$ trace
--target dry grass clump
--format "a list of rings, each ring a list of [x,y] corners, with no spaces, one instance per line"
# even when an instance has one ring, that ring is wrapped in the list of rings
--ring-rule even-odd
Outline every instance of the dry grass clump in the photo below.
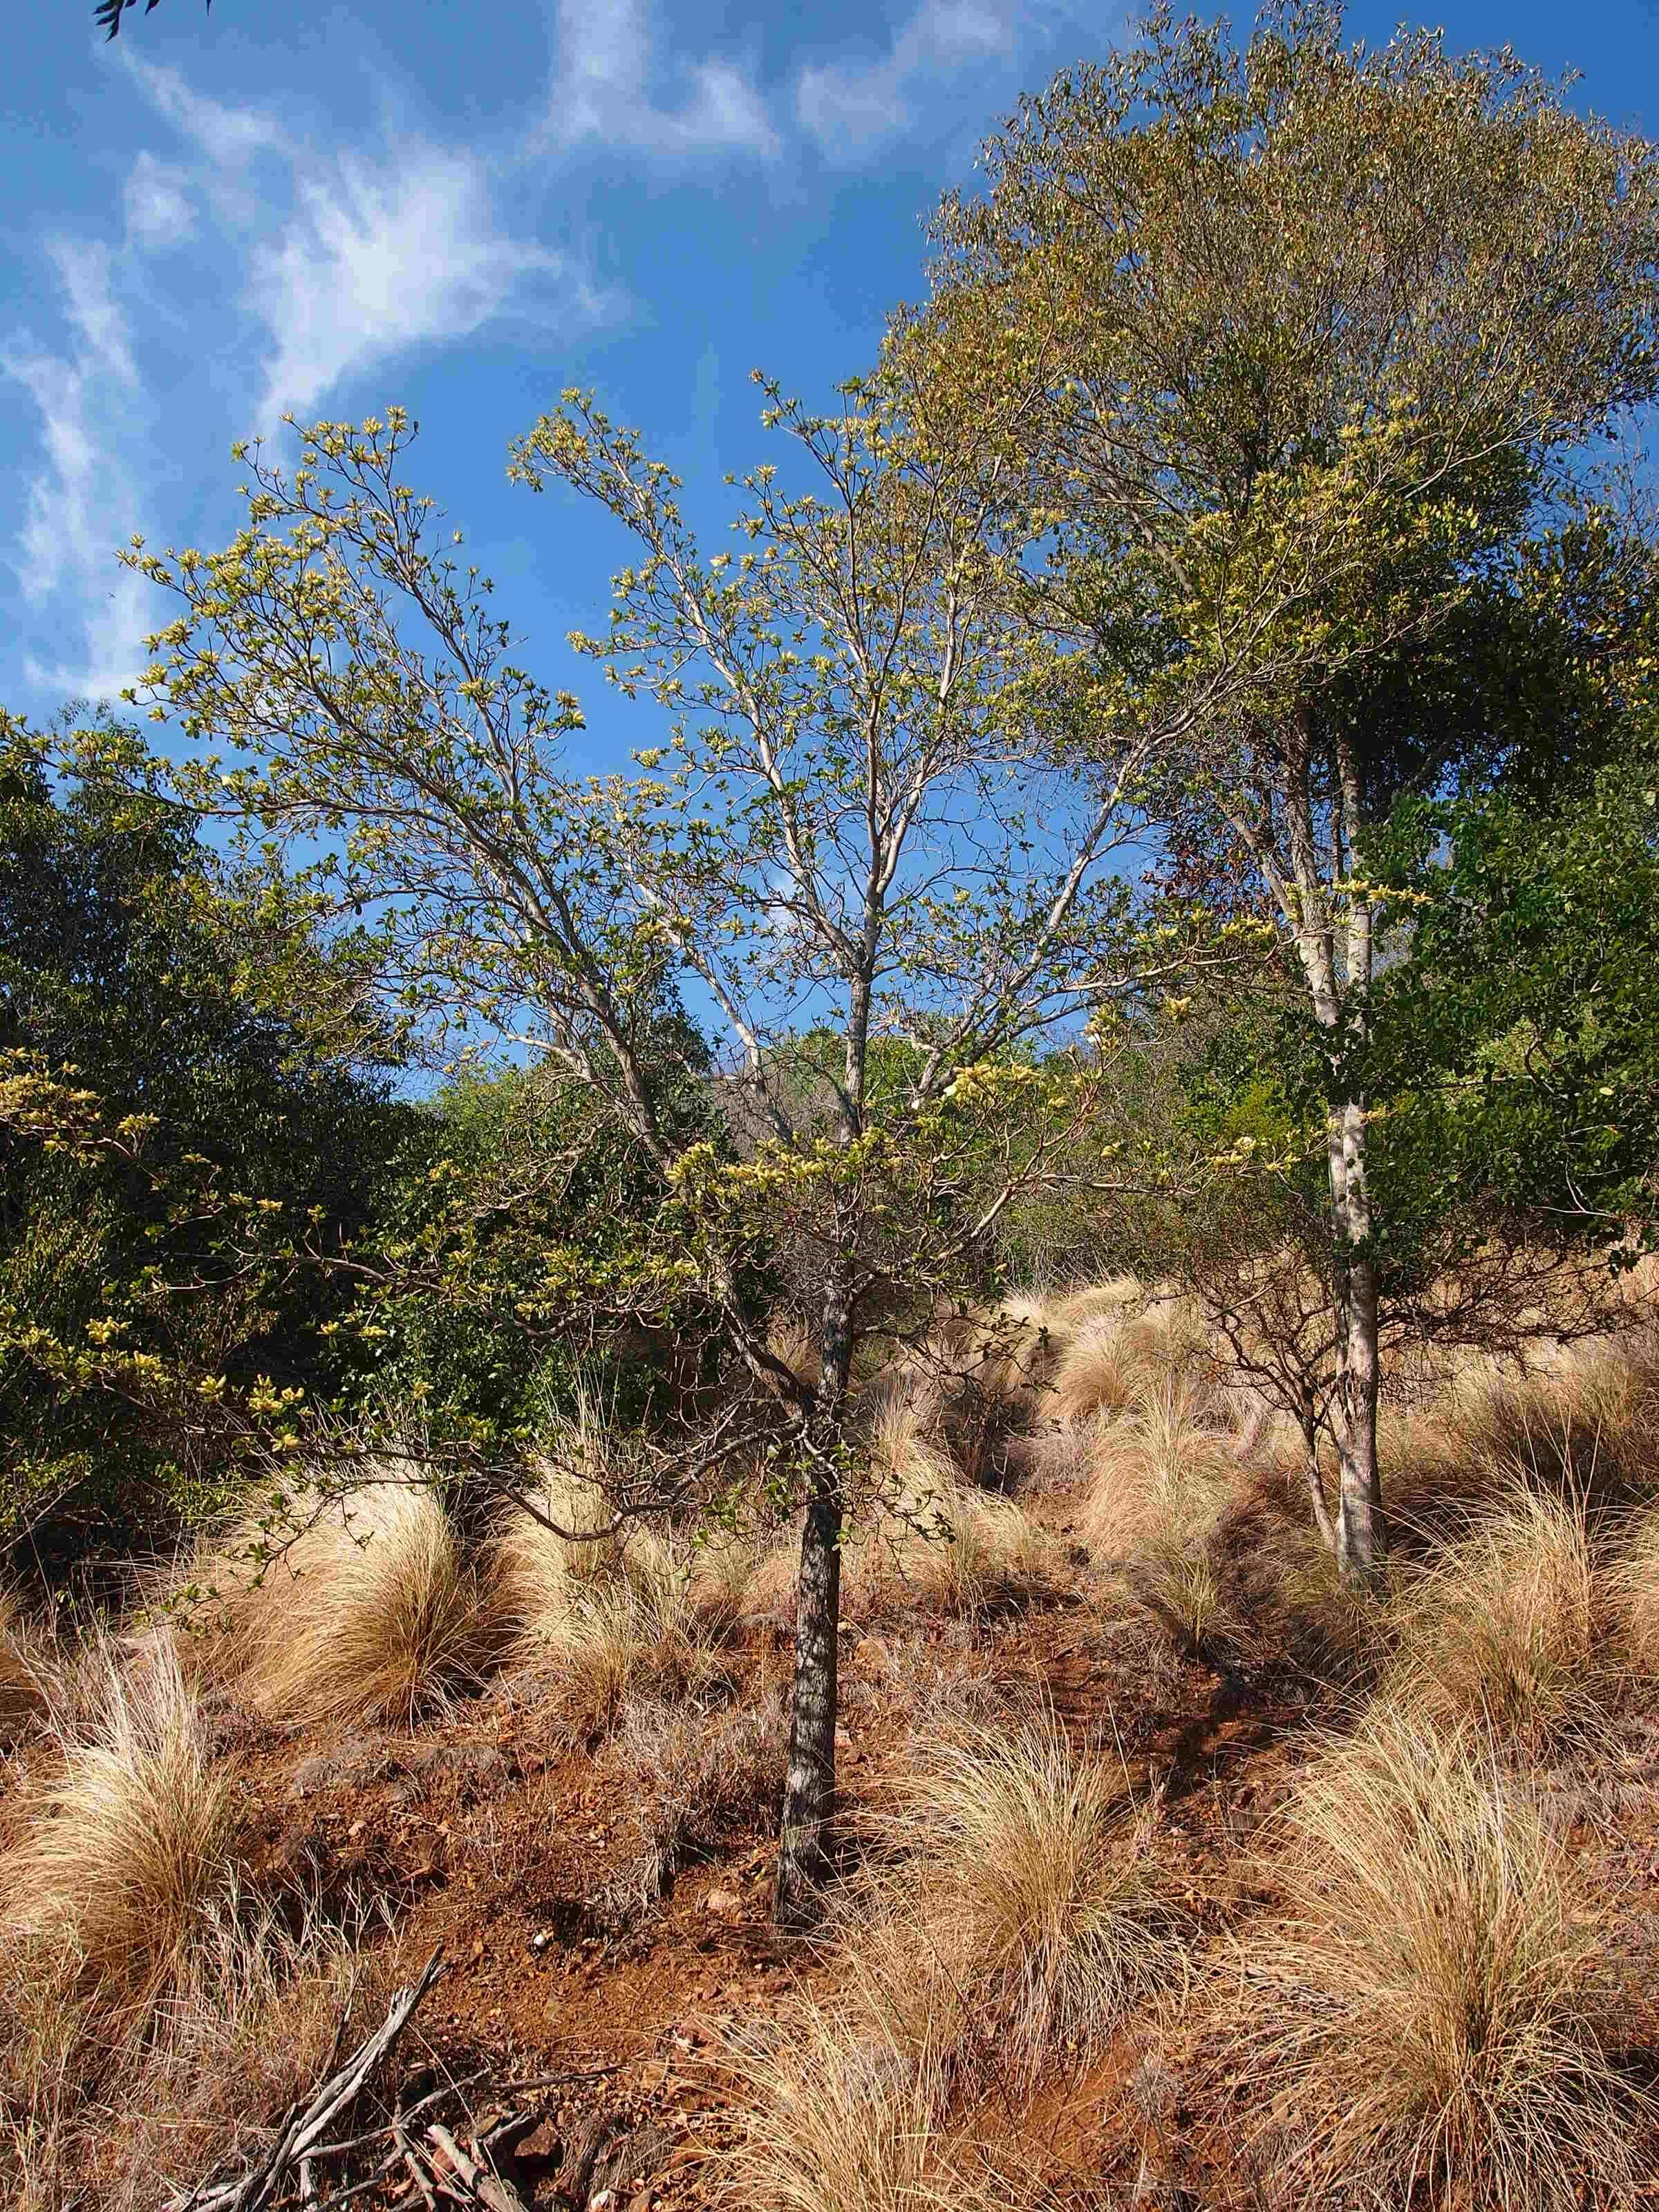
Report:
[[[725,1676],[727,1648],[741,1612],[750,1560],[732,1545],[687,1546],[650,1529],[635,1528],[614,1543],[601,1569],[578,1575],[556,1564],[562,1540],[519,1514],[503,1528],[497,1594],[506,1624],[510,1661],[544,1680],[565,1726],[577,1737],[592,1740],[611,1728],[631,1697],[682,1698],[702,1693]]]
[[[866,1385],[860,1398],[876,1459],[883,1456],[882,1424],[894,1419],[903,1423],[961,1479],[976,1486],[998,1485],[1006,1478],[1011,1444],[1029,1426],[1052,1362],[1054,1348],[1035,1307],[1018,1305],[990,1314],[947,1314],[937,1319],[927,1336]]]
[[[1178,1380],[1190,1393],[1201,1380],[1213,1384],[1216,1369],[1208,1333],[1198,1309],[1184,1299],[1162,1296],[1136,1310],[1113,1285],[1103,1306],[1097,1310],[1076,1299],[1057,1315],[1061,1340],[1050,1391],[1050,1408],[1062,1421],[1077,1422],[1132,1410],[1167,1384]]]
[[[1438,1547],[1401,1584],[1392,1612],[1397,1652],[1383,1677],[1382,1695],[1444,1726],[1474,1721],[1519,1749],[1542,1755],[1597,1735],[1622,1687],[1611,1603],[1600,1586],[1583,1507],[1512,1482],[1505,1504],[1479,1520],[1467,1535]]]
[[[1204,1422],[1201,1389],[1168,1376],[1144,1395],[1133,1413],[1118,1420],[1095,1423],[1080,1524],[1086,1540],[1129,1590],[1181,1638],[1201,1644],[1224,1610],[1225,1579],[1212,1537],[1231,1497],[1229,1439]]]
[[[1184,1970],[1180,1917],[1149,1838],[1147,1820],[1118,1772],[1073,1753],[1052,1716],[1044,1712],[1003,1725],[961,1723],[923,1742],[877,1828],[896,1855],[873,1870],[854,1905],[846,1948],[863,1983],[863,2006],[923,2067],[1029,2086],[1061,2059],[1079,2063],[1098,2052],[1131,2004],[1178,1983]]]
[[[39,1674],[30,1657],[27,1629],[21,1604],[15,1592],[0,1588],[0,1742],[9,1742],[20,1731],[44,1711],[46,1704]]]
[[[24,1938],[0,1957],[0,2198],[28,2212],[73,2203],[97,2204],[108,2212],[147,2212],[183,2198],[200,2174],[240,2145],[268,2141],[262,2130],[316,2081],[338,2044],[354,2039],[384,2004],[384,1979],[373,1955],[355,1951],[343,1931],[305,1915],[297,1927],[227,1886],[203,1915],[183,1971],[155,2004],[130,2016],[130,2033],[112,2039],[106,2018]]]
[[[347,1932],[308,1915],[294,1929],[269,1911],[233,1896],[193,1960],[190,1979],[153,2021],[149,2047],[121,2085],[125,2122],[96,2157],[105,2179],[104,2202],[124,2211],[173,2198],[155,2186],[163,2176],[185,2188],[223,2158],[227,2148],[255,2136],[318,2081],[336,2049],[349,2049],[385,2008],[392,1972],[386,1960],[354,1948]],[[352,2117],[372,2123],[374,2105],[365,2100]]]
[[[494,1643],[489,1601],[442,1503],[428,1485],[392,1479],[369,1482],[336,1499],[300,1494],[287,1516],[301,1531],[287,1542],[252,1524],[233,1533],[216,1557],[197,1564],[194,1581],[210,1593],[195,1608],[206,1630],[202,1661],[269,1719],[295,1725],[372,1722],[407,1726],[477,1684]]]
[[[634,1870],[641,1905],[664,1895],[681,1871],[750,1833],[769,1833],[775,1820],[787,1764],[787,1730],[783,1709],[777,1698],[768,1698],[759,1708],[731,1706],[708,1713],[644,1701],[631,1707],[617,1738],[616,1758],[623,1784],[621,1795],[640,1827],[642,1848]]]
[[[1619,1617],[1626,1656],[1634,1675],[1650,1682],[1659,1674],[1659,1505],[1651,1505],[1635,1515],[1623,1534],[1623,1541],[1606,1575],[1607,1590]]]
[[[728,2039],[718,2058],[743,2130],[738,2142],[708,2161],[718,2202],[737,2212],[1104,2212],[1119,2200],[1091,2179],[1070,2174],[1058,2189],[1036,2169],[1049,2163],[1046,2147],[1036,2142],[1001,2145],[995,2159],[975,2134],[951,2129],[944,2116],[950,2086],[942,2075],[871,2021],[803,2002],[781,2032],[770,2024],[740,2030]]]
[[[733,2079],[743,2130],[739,2142],[714,2166],[720,2201],[738,2212],[935,2212],[946,2201],[970,2212],[971,2200],[939,2193],[949,2145],[939,2119],[944,2086],[932,2069],[880,2028],[805,2004],[782,2033],[763,2026],[736,2033],[722,2051],[723,2069]]]
[[[1512,2208],[1626,2203],[1649,2171],[1647,2137],[1659,2110],[1621,2063],[1630,2021],[1602,1977],[1603,1953],[1565,1862],[1527,1796],[1501,1773],[1489,1744],[1468,1732],[1444,1737],[1413,1717],[1383,1711],[1311,1767],[1289,1812],[1287,1847],[1276,1875],[1292,1902],[1276,1929],[1249,1936],[1242,2027],[1274,2104],[1270,2121],[1291,2201],[1354,2189],[1368,2202]]]
[[[509,1504],[502,1510],[493,1535],[494,1588],[510,1634],[535,1636],[540,1624],[561,1620],[578,1601],[583,1591],[615,1571],[622,1552],[615,1513],[586,1456],[577,1462],[562,1454],[541,1460],[536,1486],[526,1493],[533,1513]]]
[[[869,1525],[843,1555],[843,1589],[849,1615],[866,1618],[919,1605],[958,1618],[975,1619],[1025,1602],[1047,1585],[1054,1572],[1054,1540],[1017,1505],[963,1483],[949,1457],[927,1435],[915,1408],[899,1401],[883,1407],[872,1428],[871,1444],[872,1509]]]
[[[808,1389],[817,1389],[822,1372],[821,1352],[813,1333],[799,1317],[782,1310],[772,1317],[766,1334],[767,1349]]]
[[[127,1674],[106,1653],[102,1701],[90,1718],[63,1728],[61,1767],[32,1800],[23,1835],[0,1862],[0,1934],[54,1948],[72,1990],[94,1992],[101,2004],[142,2008],[180,1977],[228,1882],[233,1806],[231,1776],[213,1760],[198,1707],[170,1651],[164,1648]]]

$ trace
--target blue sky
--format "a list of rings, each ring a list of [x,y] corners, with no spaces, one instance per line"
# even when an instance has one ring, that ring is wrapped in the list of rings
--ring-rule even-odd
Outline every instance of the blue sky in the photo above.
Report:
[[[9,11],[0,247],[0,703],[43,717],[67,696],[118,688],[161,610],[112,555],[135,529],[156,544],[216,544],[235,523],[231,440],[276,425],[282,412],[356,417],[398,399],[423,425],[412,474],[441,501],[530,639],[537,672],[600,707],[594,675],[562,642],[571,626],[597,627],[623,544],[606,520],[506,484],[505,447],[570,383],[596,386],[611,414],[637,424],[686,479],[692,513],[716,530],[727,511],[720,478],[765,456],[750,368],[762,364],[811,402],[871,361],[889,307],[922,289],[924,218],[945,185],[969,179],[977,142],[1020,91],[1112,42],[1122,16],[1074,0],[898,0],[780,10],[665,0],[167,0],[107,46],[92,30],[88,0],[37,1]],[[1549,70],[1581,70],[1580,100],[1621,123],[1659,130],[1659,0],[1589,0],[1577,9],[1449,0],[1442,18],[1456,46],[1509,43]],[[1349,13],[1356,33],[1386,37],[1396,9],[1361,3]],[[592,745],[609,754],[623,732],[601,708]]]

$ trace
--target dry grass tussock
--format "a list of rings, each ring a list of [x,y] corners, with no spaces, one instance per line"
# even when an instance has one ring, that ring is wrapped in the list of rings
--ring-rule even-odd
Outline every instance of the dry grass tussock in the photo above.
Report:
[[[384,2005],[386,1971],[374,1954],[355,1949],[345,1931],[305,1916],[297,1927],[228,1887],[204,1916],[185,1971],[125,2039],[112,2044],[92,2007],[49,1973],[28,1972],[27,1954],[9,1955],[0,1988],[0,2197],[26,2212],[81,2203],[109,2212],[155,2212],[176,2202],[203,2172],[315,2083],[337,2045],[362,2033]]]
[[[1055,1565],[1054,1541],[1020,1507],[963,1481],[951,1459],[929,1436],[915,1408],[900,1400],[884,1406],[872,1425],[869,1457],[871,1501],[867,1526],[843,1555],[844,1599],[849,1616],[866,1618],[920,1604],[955,1617],[976,1618],[1024,1602],[1048,1585]]]
[[[1644,2175],[1657,2107],[1623,2063],[1632,2019],[1612,1990],[1593,1920],[1531,1802],[1501,1770],[1488,1741],[1467,1730],[1443,1736],[1416,1717],[1383,1710],[1314,1763],[1291,1806],[1275,1878],[1290,1901],[1276,1926],[1251,1929],[1224,2063],[1233,2072],[1242,2040],[1273,2103],[1260,2128],[1289,2203],[1352,2191],[1378,2203],[1433,2203],[1552,2212],[1586,2202],[1628,2205]]]
[[[771,2024],[736,2033],[718,2057],[743,2130],[736,2145],[708,2160],[717,2202],[736,2212],[1104,2212],[1118,2200],[1091,2179],[1073,2176],[1057,2187],[1033,2168],[1046,2162],[1039,2145],[1016,2146],[1016,2159],[992,2160],[973,2133],[952,2129],[944,2116],[950,2085],[936,2065],[917,2058],[878,2023],[805,2002],[781,2033]]]
[[[744,2129],[739,2142],[714,2167],[720,2202],[741,2212],[927,2212],[951,2202],[970,2212],[972,2198],[939,2192],[949,2174],[948,2139],[939,2120],[945,2085],[888,2034],[825,2010],[804,2005],[782,2036],[763,2027],[733,2037],[722,2054],[723,2069],[732,2079]]]
[[[1207,1403],[1201,1384],[1184,1383],[1170,1373],[1144,1389],[1133,1411],[1115,1420],[1096,1419],[1090,1436],[1081,1525],[1086,1540],[1128,1589],[1180,1635],[1196,1644],[1206,1636],[1224,1608],[1224,1578],[1212,1539],[1233,1495],[1230,1438],[1206,1420]]]
[[[592,1736],[612,1726],[630,1696],[668,1698],[696,1694],[721,1678],[752,1561],[742,1547],[723,1540],[698,1546],[645,1527],[611,1530],[611,1514],[594,1484],[567,1476],[550,1480],[536,1500],[568,1536],[508,1507],[498,1524],[495,1538],[494,1597],[507,1641],[508,1662],[545,1680],[573,1735]],[[600,1532],[598,1542],[583,1538],[587,1528]]]
[[[1054,1325],[1059,1340],[1058,1356],[1048,1400],[1048,1410],[1061,1421],[1075,1423],[1133,1410],[1171,1382],[1180,1382],[1190,1395],[1201,1382],[1213,1389],[1218,1375],[1211,1334],[1198,1308],[1188,1300],[1169,1296],[1156,1297],[1136,1309],[1120,1285],[1112,1285],[1105,1303],[1098,1309],[1077,1297],[1057,1309]]]
[[[1659,1677],[1659,1503],[1640,1509],[1620,1532],[1622,1540],[1606,1571],[1605,1586],[1615,1613],[1632,1677],[1650,1686]]]
[[[256,1521],[241,1524],[198,1553],[174,1584],[185,1593],[191,1643],[184,1660],[229,1686],[266,1718],[289,1725],[412,1724],[477,1685],[495,1644],[489,1598],[441,1501],[428,1485],[392,1476],[368,1481],[337,1498],[299,1492],[283,1519],[299,1533],[270,1534]]]
[[[784,1708],[777,1697],[767,1697],[758,1707],[730,1705],[708,1713],[642,1699],[631,1705],[617,1735],[615,1759],[622,1785],[620,1795],[639,1829],[641,1850],[630,1871],[641,1908],[665,1893],[683,1869],[720,1851],[744,1834],[768,1834],[775,1823],[785,1778],[787,1732]]]
[[[938,1318],[926,1337],[865,1386],[860,1405],[878,1453],[880,1425],[890,1417],[901,1418],[969,1485],[998,1486],[1006,1478],[1012,1442],[1029,1428],[1043,1398],[1054,1346],[1041,1319],[1041,1308],[1028,1301],[988,1314],[946,1314]]]
[[[1613,1601],[1601,1583],[1583,1506],[1513,1482],[1502,1505],[1480,1517],[1467,1534],[1438,1547],[1399,1583],[1391,1613],[1395,1653],[1382,1678],[1380,1694],[1444,1729],[1476,1723],[1518,1751],[1541,1757],[1601,1739],[1626,1686]]]
[[[26,1829],[0,1864],[0,1935],[53,1948],[70,1985],[118,2009],[150,2006],[185,1973],[195,1948],[228,1891],[233,1818],[232,1776],[213,1759],[198,1707],[170,1650],[165,1645],[127,1673],[106,1652],[102,1700],[89,1717],[64,1722],[60,1736],[61,1764],[29,1805]]]
[[[886,1850],[850,1898],[842,1944],[863,2014],[919,2068],[945,2078],[1028,2087],[1060,2064],[1081,2064],[1099,2051],[1132,2004],[1178,1987],[1184,1973],[1183,1923],[1151,1841],[1148,1816],[1117,1771],[1073,1753],[1051,1715],[1039,1713],[998,1724],[961,1723],[923,1741],[874,1830]]]
[[[31,1655],[29,1634],[21,1602],[15,1593],[0,1588],[0,1743],[8,1742],[44,1711],[46,1704],[40,1669]]]

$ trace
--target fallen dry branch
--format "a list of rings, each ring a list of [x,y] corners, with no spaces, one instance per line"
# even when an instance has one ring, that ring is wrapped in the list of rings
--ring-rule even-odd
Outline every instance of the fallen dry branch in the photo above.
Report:
[[[441,2124],[433,2123],[428,2130],[428,2139],[441,2154],[448,2172],[441,2179],[447,2192],[463,2203],[476,2203],[488,2212],[528,2212],[521,2197],[509,2184],[460,2147],[453,2134]],[[468,2194],[464,2199],[453,2186],[450,2176],[459,2179]]]
[[[385,2020],[359,2046],[351,2057],[289,2115],[272,2148],[258,2165],[228,2179],[204,2181],[179,2203],[179,2212],[264,2212],[290,2169],[315,2160],[328,2130],[356,2099],[380,2063],[390,2054],[441,1970],[441,1948],[434,1951],[417,1981],[396,1991]]]

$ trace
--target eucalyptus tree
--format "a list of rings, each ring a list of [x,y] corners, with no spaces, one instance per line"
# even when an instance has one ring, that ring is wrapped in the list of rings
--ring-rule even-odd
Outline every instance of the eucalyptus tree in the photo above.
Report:
[[[1614,434],[1654,394],[1659,167],[1653,146],[1586,118],[1508,52],[1454,58],[1436,33],[1401,31],[1378,50],[1346,44],[1340,6],[1273,7],[1241,47],[1224,28],[1153,14],[1134,48],[1060,76],[988,143],[984,193],[945,201],[932,301],[896,325],[890,346],[926,423],[972,421],[1002,447],[1054,534],[1030,615],[1044,635],[1072,641],[1079,712],[1070,732],[1109,780],[1122,753],[1147,750],[1175,879],[1273,916],[1322,1042],[1339,1380],[1332,1407],[1341,1474],[1334,1539],[1345,1572],[1367,1577],[1387,1542],[1376,1470],[1378,1224],[1366,1173],[1374,973],[1390,913],[1372,832],[1401,790],[1443,788],[1485,734],[1492,694],[1466,700],[1467,714],[1424,717],[1413,684],[1419,662],[1485,599],[1500,603],[1559,511],[1589,441]]]
[[[131,556],[179,605],[140,690],[200,746],[178,776],[183,793],[279,848],[325,849],[337,902],[379,918],[386,987],[434,1038],[503,1040],[576,1082],[652,1163],[663,1206],[629,1264],[568,1292],[660,1307],[695,1294],[782,1424],[781,1454],[804,1511],[792,1725],[776,1904],[786,1924],[810,1920],[832,1818],[840,1553],[852,1474],[854,1356],[870,1332],[961,1291],[1008,1192],[1086,1110],[1087,1079],[1018,1048],[1054,1038],[1129,979],[1113,962],[1132,901],[1112,859],[1136,832],[1134,752],[1081,810],[1057,774],[1032,774],[1027,694],[1047,657],[1002,611],[1024,543],[1007,530],[994,459],[971,437],[920,447],[862,395],[827,420],[772,398],[769,418],[810,472],[810,489],[787,496],[770,467],[751,476],[735,550],[705,556],[676,503],[677,479],[579,393],[516,447],[512,472],[534,490],[557,483],[611,509],[638,543],[602,638],[578,640],[624,694],[657,710],[633,773],[579,774],[566,757],[580,711],[521,668],[510,629],[403,477],[413,427],[404,416],[311,428],[292,476],[248,448],[247,524],[222,552]],[[662,1003],[677,988],[708,1031],[744,1140],[724,1147],[658,1111]],[[749,1261],[787,1245],[817,1347],[805,1376],[769,1346]]]

